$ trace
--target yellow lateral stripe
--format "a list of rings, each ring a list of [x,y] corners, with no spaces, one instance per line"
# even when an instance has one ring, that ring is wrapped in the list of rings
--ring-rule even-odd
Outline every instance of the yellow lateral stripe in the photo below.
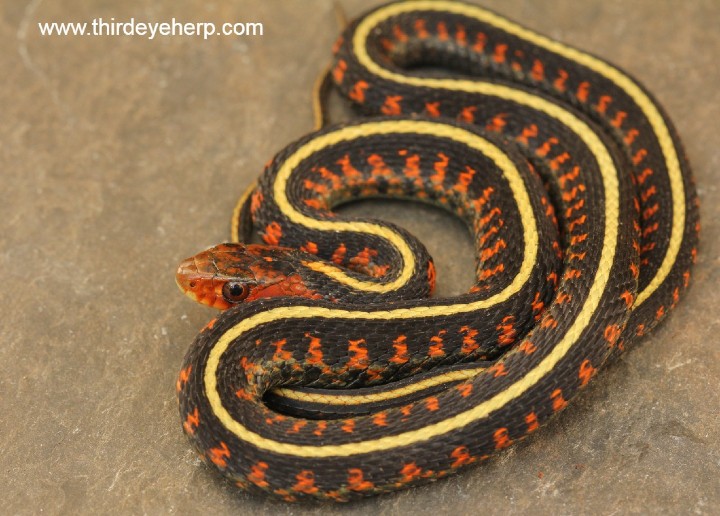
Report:
[[[333,445],[300,445],[277,441],[262,436],[250,430],[233,418],[222,404],[217,388],[217,371],[221,357],[235,339],[251,329],[263,324],[284,319],[319,318],[381,320],[389,320],[439,316],[473,311],[501,302],[516,291],[524,276],[529,275],[528,264],[533,263],[537,252],[537,240],[526,243],[526,255],[518,275],[505,290],[487,299],[465,304],[426,306],[375,312],[304,306],[280,307],[248,317],[226,331],[217,341],[209,353],[203,378],[206,396],[213,412],[223,426],[242,440],[256,447],[278,453],[303,457],[322,457],[347,456],[386,450],[426,440],[463,427],[501,408],[530,389],[564,357],[588,325],[604,293],[615,257],[619,219],[619,197],[617,171],[608,150],[597,136],[584,122],[565,110],[542,99],[520,91],[503,88],[505,92],[522,103],[549,113],[575,131],[585,142],[596,158],[602,177],[605,195],[605,228],[598,270],[589,289],[588,296],[577,317],[567,332],[548,355],[535,367],[506,389],[474,407],[449,418],[416,430],[365,441]],[[351,128],[360,131],[356,136],[367,136],[369,123]],[[469,134],[461,129],[447,126],[450,131]],[[428,122],[403,121],[398,123],[414,125]],[[528,205],[515,198],[519,208]],[[532,220],[533,236],[538,237]],[[528,254],[534,255],[530,263],[527,259]],[[394,123],[389,121],[377,125]]]
[[[396,280],[385,283],[376,283],[353,278],[341,269],[328,264],[322,266],[321,270],[335,279],[343,282],[359,290],[371,292],[389,292],[402,287],[411,279],[416,265],[413,253],[407,242],[392,229],[369,222],[351,222],[319,220],[306,216],[295,209],[288,200],[286,191],[288,181],[292,173],[304,159],[321,150],[341,142],[369,136],[397,133],[420,134],[453,139],[483,154],[494,162],[505,173],[517,202],[523,226],[526,245],[537,246],[537,237],[535,229],[535,240],[527,240],[530,236],[527,228],[535,223],[524,183],[514,165],[503,151],[485,139],[469,131],[444,124],[427,121],[398,121],[390,120],[347,127],[318,136],[297,150],[280,166],[273,186],[275,201],[285,216],[293,222],[310,228],[325,231],[345,231],[362,232],[382,237],[398,249],[403,262],[402,269]],[[529,259],[526,252],[525,260]]]
[[[671,233],[667,251],[662,263],[652,280],[637,296],[632,308],[636,309],[654,293],[665,280],[675,262],[682,242],[685,223],[685,193],[678,155],[668,128],[656,105],[633,80],[614,67],[590,55],[543,36],[516,24],[500,16],[476,6],[440,0],[412,0],[381,8],[362,20],[355,32],[353,46],[359,62],[373,74],[400,83],[433,88],[441,88],[493,95],[513,100],[498,90],[506,89],[491,84],[460,79],[435,79],[407,76],[387,70],[371,59],[366,50],[366,42],[372,30],[388,18],[408,12],[425,10],[447,12],[463,15],[477,19],[587,67],[604,76],[616,84],[632,98],[644,113],[651,125],[661,147],[667,167],[671,189],[673,211]]]
[[[246,189],[238,200],[234,208],[231,221],[231,235],[230,240],[235,243],[240,242],[239,227],[239,215],[242,208],[249,196],[250,196],[257,185],[257,181],[253,181]]]
[[[397,398],[446,383],[472,379],[486,368],[481,367],[449,372],[435,376],[395,389],[369,394],[343,394],[340,390],[337,394],[331,393],[321,394],[309,392],[300,392],[292,389],[282,388],[274,390],[274,394],[290,399],[313,403],[321,403],[331,405],[358,405],[378,402]]]

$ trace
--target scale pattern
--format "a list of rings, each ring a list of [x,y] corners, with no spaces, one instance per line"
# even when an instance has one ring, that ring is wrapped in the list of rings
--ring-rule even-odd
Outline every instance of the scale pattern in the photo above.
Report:
[[[599,59],[532,32],[479,7],[452,1],[410,1],[378,7],[351,23],[334,46],[333,78],[338,87],[367,118],[317,131],[278,152],[238,211],[234,228],[256,227],[267,248],[297,248],[292,273],[264,248],[244,247],[240,252],[263,259],[258,270],[299,295],[292,297],[259,297],[223,311],[197,337],[187,353],[177,384],[183,429],[203,459],[242,489],[269,493],[290,501],[313,499],[344,501],[434,481],[485,459],[530,434],[565,407],[605,364],[663,319],[686,290],[697,251],[698,207],[689,166],[671,122],[646,90],[625,73]],[[476,285],[465,295],[446,299],[428,298],[435,283],[433,262],[420,242],[400,228],[381,221],[344,218],[332,209],[342,203],[370,197],[413,199],[443,207],[466,221],[476,246]],[[201,257],[221,269],[230,247],[222,246]]]

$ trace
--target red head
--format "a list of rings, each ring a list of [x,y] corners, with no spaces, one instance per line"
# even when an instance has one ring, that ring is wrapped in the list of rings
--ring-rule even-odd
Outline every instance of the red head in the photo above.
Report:
[[[181,290],[192,299],[203,304],[220,309],[226,309],[240,302],[269,297],[288,296],[299,296],[315,298],[322,297],[307,288],[301,273],[304,269],[298,256],[298,251],[286,248],[228,243],[218,245],[183,261],[178,268],[176,275],[176,281]]]

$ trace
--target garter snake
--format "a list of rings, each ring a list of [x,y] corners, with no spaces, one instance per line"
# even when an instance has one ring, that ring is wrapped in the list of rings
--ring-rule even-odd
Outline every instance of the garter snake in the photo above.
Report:
[[[453,1],[412,0],[378,7],[350,23],[336,43],[331,74],[337,87],[367,118],[325,128],[301,138],[278,153],[238,205],[233,221],[233,240],[242,240],[249,225],[258,229],[264,245],[223,244],[182,262],[177,275],[179,286],[194,299],[225,310],[202,330],[188,351],[177,384],[183,428],[202,458],[243,490],[268,492],[287,500],[318,499],[345,500],[404,488],[446,476],[526,437],[564,407],[614,357],[668,314],[688,286],[699,230],[697,200],[688,163],[670,121],[650,94],[626,73],[600,59],[540,35],[480,7]],[[422,244],[402,229],[382,221],[349,219],[332,211],[338,204],[368,197],[413,199],[445,208],[466,221],[477,252],[477,283],[469,293],[451,298],[429,298],[434,284],[434,264]]]

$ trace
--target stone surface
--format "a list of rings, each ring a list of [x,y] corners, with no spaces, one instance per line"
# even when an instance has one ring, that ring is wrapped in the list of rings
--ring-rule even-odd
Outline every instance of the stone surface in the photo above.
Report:
[[[484,0],[484,4],[535,29],[605,57],[636,75],[661,99],[679,129],[694,167],[703,205],[702,249],[692,289],[667,323],[600,377],[573,406],[541,432],[481,467],[430,486],[345,507],[289,506],[236,492],[200,463],[181,434],[173,386],[185,349],[212,314],[180,296],[174,283],[173,270],[180,259],[228,237],[228,218],[237,197],[277,149],[311,129],[310,87],[327,58],[337,27],[331,1],[208,1],[2,0],[0,6],[0,166],[3,196],[0,205],[0,334],[0,495],[4,513],[32,514],[161,513],[311,513],[332,512],[400,514],[609,513],[720,513],[720,353],[717,348],[720,262],[720,89],[720,32],[720,4],[715,0],[585,0]],[[124,19],[142,20],[263,21],[266,35],[248,39],[40,37],[37,21],[87,21],[97,17]],[[455,259],[471,250],[461,225],[434,210],[375,202],[353,210],[388,217],[419,233],[439,261],[442,293],[460,292],[471,283],[472,259]],[[352,16],[374,1],[340,0]]]

